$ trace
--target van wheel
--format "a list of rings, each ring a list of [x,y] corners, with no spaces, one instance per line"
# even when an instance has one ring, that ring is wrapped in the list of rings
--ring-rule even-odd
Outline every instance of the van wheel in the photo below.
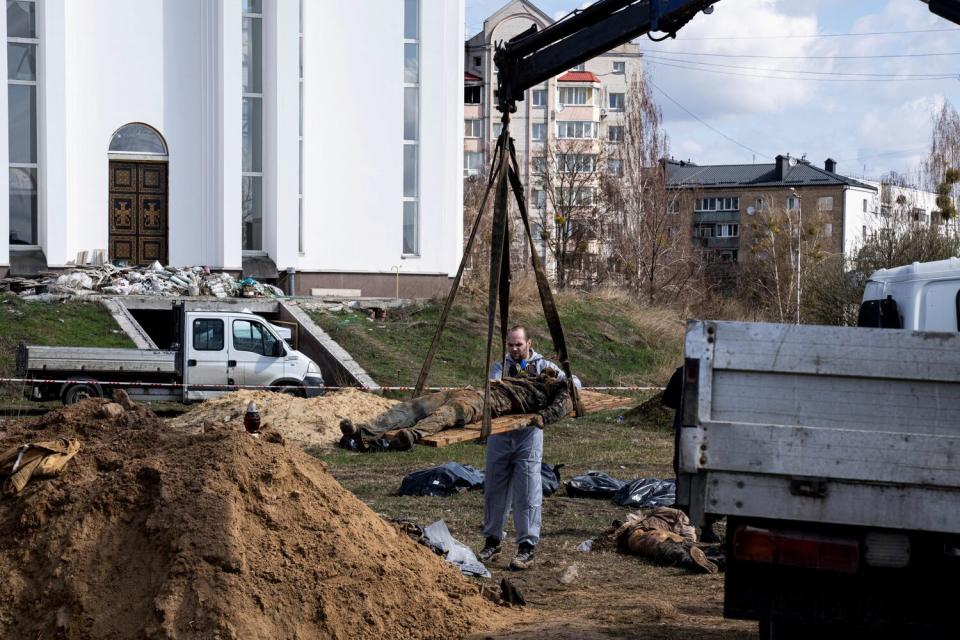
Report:
[[[63,395],[62,401],[64,405],[71,405],[88,398],[98,398],[102,396],[98,387],[95,383],[77,383],[70,386]]]
[[[306,397],[305,391],[303,387],[295,384],[289,385],[279,385],[273,388],[273,391],[297,397],[304,398]]]

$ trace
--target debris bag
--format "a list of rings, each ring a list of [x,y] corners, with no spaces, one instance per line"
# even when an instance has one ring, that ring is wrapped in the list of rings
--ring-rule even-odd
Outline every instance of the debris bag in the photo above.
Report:
[[[626,483],[599,471],[588,471],[586,475],[575,476],[565,483],[567,495],[574,497],[597,498],[605,499],[610,498]]]
[[[490,578],[491,574],[487,569],[477,558],[471,549],[454,538],[450,533],[444,521],[440,520],[429,525],[423,529],[423,536],[427,545],[436,552],[444,556],[447,561],[459,568],[464,575]]]
[[[674,479],[665,480],[653,478],[642,478],[627,483],[614,493],[612,499],[618,505],[632,508],[649,507],[669,507],[676,503],[676,484]]]
[[[430,496],[446,497],[466,490],[479,488],[483,487],[484,474],[472,466],[464,465],[454,462],[447,462],[440,466],[412,472],[404,477],[397,495]]]
[[[543,462],[541,464],[542,490],[543,497],[552,495],[559,489],[561,482],[560,469],[565,465],[561,464],[553,465]]]
[[[58,475],[79,450],[81,445],[79,441],[60,438],[55,440],[32,443],[11,447],[0,453],[0,477],[4,478],[1,491],[6,495],[12,495],[21,492],[32,477],[42,478]]]

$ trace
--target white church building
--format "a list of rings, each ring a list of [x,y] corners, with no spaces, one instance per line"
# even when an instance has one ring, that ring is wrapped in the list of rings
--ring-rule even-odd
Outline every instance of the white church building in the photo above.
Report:
[[[294,269],[297,294],[309,294],[314,289],[360,290],[362,295],[394,295],[399,273],[400,296],[427,295],[446,288],[462,254],[462,202],[464,2],[455,0],[8,0],[0,21],[7,45],[0,54],[8,89],[0,95],[0,162],[9,167],[9,180],[0,180],[0,275],[67,267],[82,252],[119,264],[203,265],[269,279]]]

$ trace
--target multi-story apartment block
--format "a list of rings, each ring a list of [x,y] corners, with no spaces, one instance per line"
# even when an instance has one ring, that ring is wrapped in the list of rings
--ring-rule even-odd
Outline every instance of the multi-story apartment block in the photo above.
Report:
[[[401,295],[425,295],[446,289],[462,253],[462,182],[458,168],[462,152],[463,0],[369,0],[360,4],[304,0],[97,0],[8,0],[0,25],[8,45],[0,51],[0,73],[9,80],[0,102],[0,163],[9,167],[9,180],[0,181],[0,274],[39,264],[42,269],[64,267],[82,251],[106,250],[108,260],[138,265],[156,260],[177,265],[201,265],[266,277],[294,268],[299,294],[315,288],[360,290],[363,295],[394,295],[398,270]],[[360,77],[364,80],[361,92],[346,92]],[[352,60],[359,49],[363,51],[359,68]]]
[[[880,189],[876,186],[838,174],[835,161],[827,158],[822,169],[805,160],[779,155],[773,164],[725,165],[702,165],[671,160],[667,162],[668,187],[677,195],[672,207],[678,212],[683,208],[693,213],[693,235],[703,248],[713,250],[721,262],[737,262],[741,251],[751,248],[750,228],[753,217],[780,211],[795,213],[798,220],[807,215],[806,229],[815,221],[825,250],[834,253],[850,253],[860,244],[878,210]]]
[[[631,78],[641,71],[641,55],[638,44],[629,43],[597,57],[527,91],[516,112],[511,115],[510,130],[515,142],[527,199],[534,213],[542,216],[551,206],[551,198],[546,197],[542,172],[550,170],[564,171],[574,164],[577,168],[592,167],[605,143],[622,141],[624,136],[623,114],[627,104],[628,86]],[[468,40],[465,47],[464,106],[465,134],[463,171],[465,177],[485,174],[490,153],[501,130],[501,114],[496,108],[497,69],[494,63],[495,43],[508,40],[535,25],[541,30],[555,21],[528,0],[512,0],[485,20],[483,30]],[[593,201],[591,186],[584,186],[577,196],[588,203]],[[551,268],[548,252],[542,247],[542,253]],[[551,155],[555,162],[551,164],[544,160]],[[599,252],[594,245],[590,250]]]

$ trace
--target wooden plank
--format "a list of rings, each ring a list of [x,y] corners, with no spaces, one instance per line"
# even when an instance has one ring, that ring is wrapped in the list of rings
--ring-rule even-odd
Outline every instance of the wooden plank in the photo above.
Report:
[[[474,422],[461,428],[451,429],[421,439],[420,444],[433,447],[443,447],[462,442],[480,440],[480,422]],[[583,389],[580,393],[586,412],[590,413],[631,406],[636,403],[636,399],[620,396],[616,396]],[[533,416],[529,414],[519,414],[494,418],[491,422],[491,434],[495,435],[524,427],[530,424]]]

